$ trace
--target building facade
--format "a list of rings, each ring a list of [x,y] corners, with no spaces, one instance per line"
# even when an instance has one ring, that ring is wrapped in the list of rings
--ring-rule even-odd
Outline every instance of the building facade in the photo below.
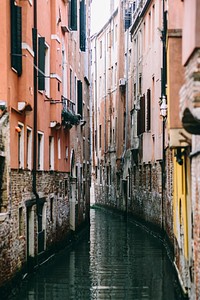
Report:
[[[90,17],[90,1],[64,0],[41,1],[33,0],[24,1],[18,0],[12,0],[3,2],[0,14],[2,21],[1,34],[3,47],[1,48],[0,69],[2,80],[0,84],[0,249],[0,287],[3,292],[8,285],[16,276],[39,264],[42,260],[58,247],[66,245],[68,237],[81,226],[89,221],[89,187],[90,183],[87,179],[90,172],[90,152],[89,95],[89,66],[88,61]],[[76,71],[76,85],[72,79]]]
[[[198,167],[199,143],[198,139],[199,129],[199,79],[198,75],[199,47],[198,29],[199,1],[194,1],[190,6],[189,1],[151,0],[125,1],[119,1],[116,9],[111,11],[111,17],[102,29],[92,39],[91,81],[92,85],[93,113],[93,191],[96,203],[119,209],[144,222],[153,229],[160,232],[168,244],[176,271],[184,294],[194,299],[199,299],[199,244],[198,240],[199,204],[199,192]],[[115,43],[110,42],[110,33]]]
[[[188,133],[191,134],[190,142],[191,146],[189,157],[191,167],[190,174],[190,189],[186,192],[190,194],[190,201],[187,201],[191,208],[191,252],[189,264],[190,264],[189,275],[191,284],[190,295],[191,299],[199,299],[200,295],[200,279],[199,275],[200,265],[199,252],[200,254],[199,235],[199,191],[200,187],[199,176],[199,168],[200,164],[199,149],[200,142],[199,135],[199,122],[200,118],[199,101],[200,82],[199,79],[199,54],[200,42],[199,38],[200,12],[200,1],[196,0],[190,3],[187,1],[183,1],[183,21],[182,44],[182,66],[184,67],[183,78],[183,84],[180,90],[180,116],[183,126]]]

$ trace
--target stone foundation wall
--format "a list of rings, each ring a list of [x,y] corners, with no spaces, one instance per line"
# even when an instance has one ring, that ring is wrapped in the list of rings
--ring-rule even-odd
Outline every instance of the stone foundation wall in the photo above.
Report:
[[[191,295],[191,299],[199,299],[200,291],[200,238],[199,240],[200,234],[200,155],[198,154],[193,157],[192,158],[192,168],[191,172],[192,182],[192,200],[193,222],[193,264],[194,268],[192,271],[193,277]],[[193,153],[198,153],[198,152],[200,148],[200,138],[199,136],[195,136],[194,138],[193,136]]]
[[[173,154],[172,150],[168,148],[166,151],[166,164],[165,171],[166,169],[165,180],[164,200],[164,216],[165,214],[164,221],[164,227],[169,239],[173,245],[174,240],[173,225],[173,176],[174,172],[173,161]]]
[[[17,274],[21,270],[26,266],[27,262],[27,203],[32,202],[32,208],[34,216],[34,241],[35,247],[34,251],[36,257],[38,252],[37,235],[37,212],[35,199],[35,195],[32,194],[32,174],[30,171],[20,170],[11,170],[10,185],[9,184],[10,201],[7,212],[0,215],[0,288]],[[45,235],[45,250],[50,250],[62,242],[65,242],[69,234],[70,230],[69,215],[70,211],[69,198],[69,189],[70,187],[68,174],[64,173],[50,172],[39,172],[37,175],[37,191],[40,198],[44,199],[44,208],[43,223]]]
[[[106,185],[106,175],[104,172],[102,180],[102,184],[100,186],[96,181],[95,188],[95,195],[96,203],[118,209],[122,211],[126,211],[131,214],[138,218],[151,223],[161,228],[162,226],[162,180],[162,171],[161,166],[159,162],[154,164],[153,166],[149,164],[145,165],[132,166],[131,161],[126,165],[129,165],[129,170],[130,174],[125,176],[122,172],[117,174],[112,178],[111,185]],[[126,192],[124,189],[124,184],[123,182],[127,183]]]

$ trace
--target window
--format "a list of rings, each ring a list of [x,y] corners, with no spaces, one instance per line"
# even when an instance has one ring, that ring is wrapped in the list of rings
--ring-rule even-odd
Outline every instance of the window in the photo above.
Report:
[[[100,52],[100,58],[102,58],[102,41],[100,41],[100,50],[99,48]]]
[[[126,130],[126,112],[124,112],[124,118],[123,131],[123,140],[125,143],[126,133],[127,135]]]
[[[66,99],[67,97],[67,72],[66,57],[66,52],[64,48],[62,50],[62,94]]]
[[[97,130],[95,130],[95,136],[94,140],[95,144],[95,151],[97,151]]]
[[[142,93],[142,78],[140,74],[139,79],[139,86],[138,91],[140,96]]]
[[[101,144],[101,133],[102,135],[101,130],[101,125],[99,125],[99,147],[100,149],[102,145]]]
[[[66,146],[65,151],[65,159],[68,160],[69,154],[69,150],[68,146]]]
[[[38,90],[43,91],[45,91],[45,93],[49,98],[50,96],[50,48],[45,42],[45,38],[43,37],[39,37],[38,40]]]
[[[147,131],[150,131],[151,129],[151,91],[149,88],[147,91]]]
[[[107,34],[107,52],[111,46],[111,40],[110,42],[111,37],[110,30]]]
[[[45,94],[48,96],[46,97],[50,97],[50,48],[46,43],[45,46]]]
[[[112,85],[112,90],[114,87],[114,80],[115,76],[113,68],[113,66],[111,67],[111,71]]]
[[[95,179],[99,178],[98,177],[98,168],[99,167],[95,166]]]
[[[83,113],[83,106],[82,91],[82,84],[81,80],[78,80],[78,104],[77,113],[81,115],[82,117]]]
[[[116,87],[117,81],[117,63],[115,63],[115,69],[114,80],[114,84]]]
[[[69,3],[69,26],[71,30],[76,31],[77,29],[77,0],[70,0]]]
[[[59,137],[58,140],[58,159],[61,159],[61,141]]]
[[[145,132],[145,96],[144,94],[141,98],[140,96],[140,110],[138,111],[137,120],[137,134],[139,135]]]
[[[45,38],[43,37],[39,37],[38,42],[38,75],[38,90],[44,91],[45,89],[45,50],[46,52]]]
[[[128,59],[128,70],[130,73],[132,59],[131,58],[132,53],[131,55],[131,49],[129,49],[129,50],[128,54],[129,52]]]
[[[77,101],[77,78],[75,75],[74,80],[74,98],[75,108],[75,112],[77,112],[77,106],[78,108]]]
[[[128,196],[130,199],[131,195],[131,173],[129,168],[128,170]]]
[[[155,23],[155,5],[153,5],[152,8],[152,41],[154,41],[154,37]]]
[[[24,233],[24,224],[23,213],[23,209],[21,206],[19,209],[19,236],[22,236]]]
[[[100,184],[102,184],[102,166],[100,166]]]
[[[149,22],[148,26],[149,32],[148,31],[149,36],[148,37],[148,42],[150,46],[151,43],[152,34],[151,29],[152,29],[151,26],[152,26],[151,21],[151,12],[149,12]]]
[[[24,168],[24,128],[23,124],[19,123],[18,125],[19,129],[18,136],[18,167],[20,168]]]
[[[65,198],[68,194],[68,181],[66,178],[64,181],[64,192]]]
[[[70,69],[70,100],[72,100],[72,89],[73,81],[72,76],[73,78],[72,73],[72,69]]]
[[[38,132],[38,170],[43,170],[44,166],[44,134],[40,132]]]
[[[53,207],[54,198],[52,198],[54,197],[50,198],[50,221],[53,222],[53,216],[54,208],[53,210],[54,205]]]
[[[143,52],[145,52],[146,46],[146,28],[145,23],[144,21],[143,28]]]
[[[115,28],[115,42],[117,42],[117,30],[118,28],[116,23]]]
[[[22,16],[21,7],[15,5],[15,1],[11,0],[10,2],[11,16],[11,66],[17,73],[19,77],[22,73],[22,46],[21,48],[22,42]]]
[[[85,137],[83,137],[83,157],[84,159],[86,155],[86,151],[85,144],[86,144],[85,141]]]
[[[106,180],[107,178],[106,182],[107,180],[107,185],[109,185],[109,166],[106,167],[107,173],[106,171],[107,175],[106,173],[107,177]]]
[[[50,136],[49,139],[49,168],[50,170],[54,170],[54,137]]]
[[[27,163],[27,167],[30,171],[32,164],[32,130],[29,128],[27,128],[27,157],[26,155]]]
[[[85,0],[82,0],[80,3],[80,24],[79,22],[80,28],[80,49],[81,51],[85,51],[86,49],[86,13]]]

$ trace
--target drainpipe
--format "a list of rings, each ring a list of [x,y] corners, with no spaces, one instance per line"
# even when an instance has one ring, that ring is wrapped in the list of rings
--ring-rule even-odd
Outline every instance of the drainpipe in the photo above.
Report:
[[[165,4],[165,0],[163,0],[162,5],[164,6],[162,7],[163,13],[163,19],[162,40],[162,70],[161,91],[161,103],[160,110],[162,118],[162,157],[163,155],[162,164],[162,202],[161,206],[162,214],[161,223],[163,233],[164,231],[164,199],[165,183],[166,179],[165,168],[166,163],[165,150],[165,129],[167,113],[166,94],[166,77],[167,67],[166,46],[166,34],[167,26],[166,19]]]
[[[107,115],[106,101],[107,103],[106,98],[107,98],[106,87],[107,87],[106,80],[106,33],[105,36],[104,51],[104,68],[105,76],[104,80],[105,79],[104,83],[105,95],[104,113],[104,155],[105,155],[104,159],[106,163],[106,154],[107,150],[106,143],[106,139],[107,135],[106,134],[107,124],[106,120],[107,118],[106,113]]]
[[[37,0],[34,0],[34,8],[33,6],[34,12],[34,27],[32,30],[33,41],[34,61],[33,75],[34,77],[34,109],[33,132],[33,179],[32,186],[33,192],[36,197],[36,201],[38,197],[39,198],[37,193],[36,182],[37,159],[37,87],[38,89],[37,82],[38,73],[37,68],[37,42]]]
[[[33,124],[33,181],[32,183],[33,193],[36,194],[36,168],[37,140],[37,0],[34,0],[34,8],[33,6],[34,12],[34,27],[32,30],[33,45],[34,57],[33,78],[34,76],[34,104],[33,119],[34,117]]]
[[[128,98],[129,94],[128,77],[128,70],[129,64],[128,66],[129,56],[128,58],[129,52],[129,28],[127,28],[126,37],[126,45],[127,43],[126,48],[127,48],[126,51],[126,100],[125,98],[126,104],[125,111],[126,115],[125,126],[125,137],[124,152],[124,156],[127,149],[128,130]]]
[[[39,196],[37,192],[37,181],[36,177],[37,165],[37,97],[38,83],[37,85],[38,80],[37,61],[38,54],[37,39],[37,0],[34,0],[33,8],[34,12],[34,27],[32,30],[33,45],[34,57],[34,66],[33,70],[34,82],[34,102],[33,119],[34,117],[33,124],[33,168],[32,187],[32,191],[36,198],[36,203],[37,215],[39,218],[38,204],[39,206]]]

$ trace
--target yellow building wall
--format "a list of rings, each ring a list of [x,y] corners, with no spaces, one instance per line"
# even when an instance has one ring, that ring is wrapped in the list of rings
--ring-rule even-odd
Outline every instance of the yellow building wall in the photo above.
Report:
[[[190,193],[188,181],[188,178],[190,178],[190,163],[189,159],[182,155],[183,163],[181,166],[176,160],[176,150],[173,150],[174,154],[174,192],[173,196],[174,220],[174,233],[179,245],[179,247],[183,249],[185,259],[189,259],[189,244],[190,236],[189,229],[188,214],[190,217],[190,208],[189,197]]]

